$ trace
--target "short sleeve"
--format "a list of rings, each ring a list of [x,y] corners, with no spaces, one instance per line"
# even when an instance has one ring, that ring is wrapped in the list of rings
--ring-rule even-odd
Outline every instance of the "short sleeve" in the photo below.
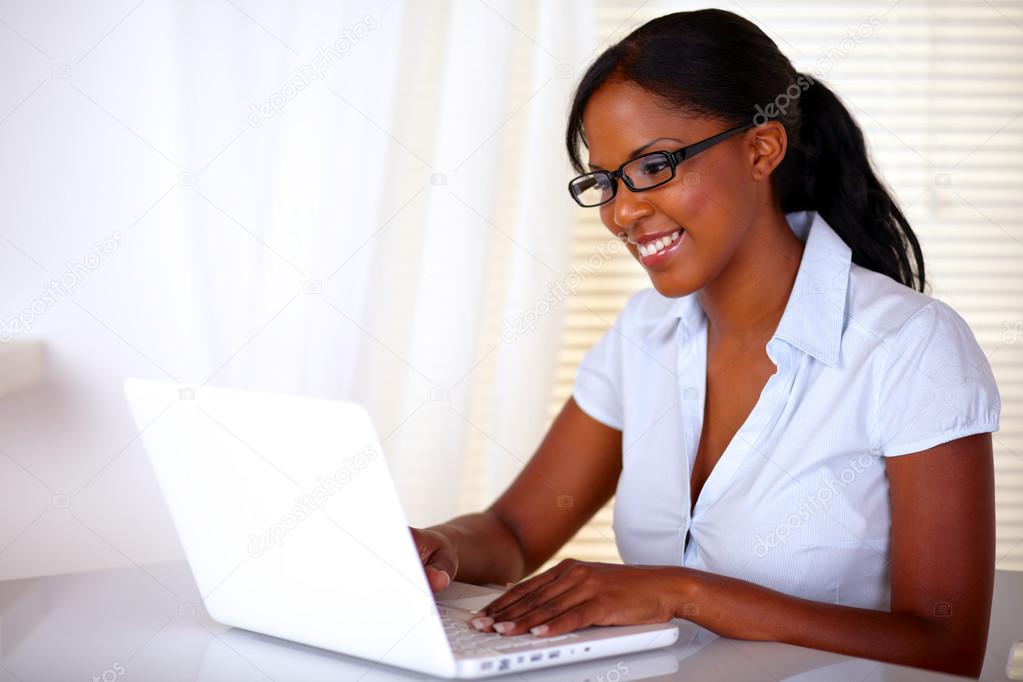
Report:
[[[946,303],[934,300],[915,313],[890,336],[885,338],[877,383],[875,414],[877,448],[883,456],[895,456],[917,452],[972,434],[997,431],[999,427],[1000,395],[988,360],[964,319]]]
[[[622,336],[618,328],[612,326],[603,335],[585,354],[578,367],[571,395],[582,411],[594,419],[614,429],[623,430],[624,420],[622,394]],[[623,319],[621,315],[615,324],[619,325]]]

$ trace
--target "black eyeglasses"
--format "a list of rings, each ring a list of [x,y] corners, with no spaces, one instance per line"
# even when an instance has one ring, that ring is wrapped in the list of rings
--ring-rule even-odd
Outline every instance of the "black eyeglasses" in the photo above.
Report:
[[[611,201],[617,194],[617,178],[621,178],[629,189],[634,192],[646,191],[665,184],[675,177],[677,166],[683,161],[740,132],[749,129],[756,124],[750,123],[730,129],[672,152],[657,151],[646,154],[626,162],[615,171],[597,171],[581,175],[570,181],[568,188],[571,195],[578,204],[584,207],[595,207]]]

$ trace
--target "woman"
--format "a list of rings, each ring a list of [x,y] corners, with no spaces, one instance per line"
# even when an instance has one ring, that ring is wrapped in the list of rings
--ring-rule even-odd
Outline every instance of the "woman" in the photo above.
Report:
[[[522,580],[546,561],[615,494],[615,540],[626,565],[566,561],[515,586],[483,610],[474,625],[508,635],[552,636],[586,626],[649,623],[684,618],[726,637],[781,642],[972,676],[981,672],[993,586],[994,524],[991,432],[997,430],[1001,402],[989,365],[966,323],[951,307],[926,295],[922,252],[910,225],[870,166],[861,131],[828,87],[795,69],[762,30],[731,12],[706,10],[671,14],[649,22],[603,53],[588,69],[577,88],[568,126],[568,152],[580,176],[569,185],[573,199],[593,209],[646,270],[654,286],[632,295],[616,323],[582,359],[572,394],[532,459],[505,493],[486,511],[413,532],[434,590],[453,580],[499,583]],[[587,146],[589,169],[580,160],[579,143]]]

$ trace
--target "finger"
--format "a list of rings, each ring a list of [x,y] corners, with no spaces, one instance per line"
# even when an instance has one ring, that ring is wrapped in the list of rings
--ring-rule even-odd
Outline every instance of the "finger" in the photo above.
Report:
[[[523,616],[541,605],[554,600],[570,590],[578,589],[580,580],[574,577],[571,572],[567,572],[554,580],[526,595],[506,607],[493,612],[489,615],[496,622],[519,620]]]
[[[568,609],[562,613],[546,621],[526,626],[529,632],[538,637],[549,637],[563,634],[592,625],[597,624],[594,615],[596,610],[595,601],[586,601]]]
[[[579,592],[574,590],[552,600],[539,605],[519,618],[511,621],[499,621],[494,623],[494,630],[503,635],[511,636],[528,633],[533,628],[544,624],[589,601],[588,597]]]
[[[533,591],[557,579],[564,570],[561,563],[525,581],[519,583],[481,609],[479,613],[480,616],[488,616],[512,604]]]
[[[426,566],[425,569],[428,581],[433,592],[439,591],[449,586],[451,582],[451,578],[450,574],[433,566]]]
[[[448,551],[442,549],[437,549],[423,561],[426,568],[430,568],[447,575],[448,584],[453,580],[457,570],[457,565],[455,561]]]
[[[432,591],[438,591],[450,585],[457,571],[457,563],[450,553],[444,546],[437,543],[435,539],[412,528],[412,533],[419,556],[423,564],[427,579]]]

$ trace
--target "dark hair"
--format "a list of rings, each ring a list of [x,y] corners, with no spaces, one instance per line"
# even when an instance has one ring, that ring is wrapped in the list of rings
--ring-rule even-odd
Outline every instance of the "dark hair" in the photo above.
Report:
[[[568,122],[566,141],[570,161],[577,172],[585,172],[578,144],[588,145],[582,126],[582,114],[593,93],[607,81],[631,81],[672,107],[694,115],[710,116],[731,125],[777,119],[786,129],[790,146],[772,179],[784,212],[815,209],[850,247],[853,262],[924,292],[926,280],[920,243],[897,204],[871,166],[862,132],[844,105],[830,89],[809,75],[798,73],[776,45],[758,26],[739,16],[719,9],[672,13],[649,21],[603,52],[585,72],[576,90]]]

